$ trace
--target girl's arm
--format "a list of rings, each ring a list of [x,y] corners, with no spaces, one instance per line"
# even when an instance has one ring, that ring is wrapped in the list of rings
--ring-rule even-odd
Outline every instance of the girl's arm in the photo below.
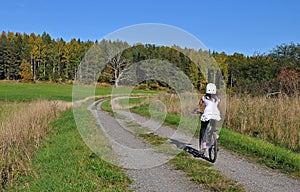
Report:
[[[194,109],[192,113],[197,113],[198,110],[199,112],[203,104],[204,103],[202,99],[200,99],[198,104],[195,109]]]
[[[198,106],[197,104],[197,109],[199,109],[200,110],[204,103],[203,99],[201,98],[199,101]]]

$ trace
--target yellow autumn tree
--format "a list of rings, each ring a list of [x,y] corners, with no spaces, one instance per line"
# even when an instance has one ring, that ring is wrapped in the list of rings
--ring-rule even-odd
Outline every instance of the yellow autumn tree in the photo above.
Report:
[[[19,73],[22,78],[23,81],[25,82],[29,82],[33,80],[33,76],[32,69],[30,63],[23,59],[21,64],[20,67],[20,73]]]

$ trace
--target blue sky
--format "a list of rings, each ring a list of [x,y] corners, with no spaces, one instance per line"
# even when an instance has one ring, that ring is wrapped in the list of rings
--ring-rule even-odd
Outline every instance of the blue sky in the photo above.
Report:
[[[243,1],[239,0],[184,0],[151,0],[153,1],[133,0],[116,1],[114,0],[107,1],[51,0],[15,0],[13,1],[2,1],[0,8],[0,30],[16,32],[42,34],[44,31],[50,34],[55,39],[61,37],[67,41],[73,38],[84,40],[93,40],[100,39],[118,29],[137,24],[148,23],[159,23],[174,26],[182,29],[198,38],[208,49],[229,54],[236,52],[251,56],[255,53],[267,53],[278,45],[285,43],[300,43],[300,1],[296,0],[247,0]]]

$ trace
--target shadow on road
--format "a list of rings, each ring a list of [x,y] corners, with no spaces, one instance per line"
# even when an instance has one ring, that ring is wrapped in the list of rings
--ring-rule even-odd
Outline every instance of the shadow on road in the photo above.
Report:
[[[205,156],[204,153],[203,153],[196,149],[191,146],[189,145],[191,144],[181,142],[177,140],[173,139],[171,139],[171,143],[176,145],[176,147],[185,151],[193,155],[194,158],[201,158],[205,160],[210,162],[210,159]]]

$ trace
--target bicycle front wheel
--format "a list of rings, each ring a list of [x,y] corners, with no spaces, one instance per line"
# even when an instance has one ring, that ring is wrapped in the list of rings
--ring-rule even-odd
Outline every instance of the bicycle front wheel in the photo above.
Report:
[[[209,158],[212,163],[216,163],[215,162],[217,158],[218,148],[217,140],[215,140],[213,145],[209,148],[208,153],[209,151]]]

